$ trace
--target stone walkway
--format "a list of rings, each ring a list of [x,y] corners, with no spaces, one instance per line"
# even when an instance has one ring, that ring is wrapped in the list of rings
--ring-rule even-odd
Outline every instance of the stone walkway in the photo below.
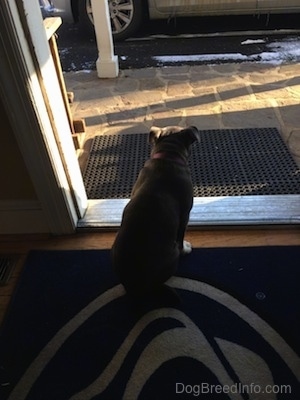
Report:
[[[119,77],[114,79],[98,79],[96,71],[86,72],[69,72],[64,75],[68,91],[74,91],[75,100],[72,106],[73,118],[84,118],[87,126],[86,141],[80,156],[80,164],[84,167],[92,139],[97,134],[147,133],[152,125],[194,125],[201,129],[249,128],[260,127],[277,127],[300,168],[300,64],[291,64],[274,66],[269,64],[244,63],[242,64],[233,64],[154,68],[121,71]]]

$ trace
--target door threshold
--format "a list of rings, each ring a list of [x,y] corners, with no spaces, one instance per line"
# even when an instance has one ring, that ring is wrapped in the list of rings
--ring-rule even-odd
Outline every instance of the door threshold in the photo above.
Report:
[[[209,226],[237,226],[260,225],[296,225],[300,224],[300,195],[268,195],[264,196],[235,196],[213,197],[198,197],[194,198],[194,204],[190,214],[190,218],[188,227],[193,228]],[[120,225],[123,210],[130,199],[101,199],[97,200],[89,200],[87,212],[83,218],[79,220],[77,227],[80,230],[107,229],[118,229]]]

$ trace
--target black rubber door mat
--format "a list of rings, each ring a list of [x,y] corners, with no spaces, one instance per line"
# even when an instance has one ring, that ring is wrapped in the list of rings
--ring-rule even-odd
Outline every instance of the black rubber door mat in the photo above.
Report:
[[[189,163],[194,187],[194,197],[268,195],[300,194],[300,169],[294,161],[276,128],[253,128],[249,129],[201,130],[201,142],[193,146]],[[140,170],[150,155],[150,146],[148,142],[148,134],[136,134],[102,135],[94,138],[84,176],[84,181],[87,193],[89,199],[124,198],[129,198],[131,190]]]

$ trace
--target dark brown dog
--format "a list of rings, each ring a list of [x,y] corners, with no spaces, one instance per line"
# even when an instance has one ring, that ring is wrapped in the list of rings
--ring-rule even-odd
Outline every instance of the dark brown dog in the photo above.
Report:
[[[158,290],[176,271],[179,255],[192,252],[190,243],[184,241],[184,236],[193,202],[193,188],[189,168],[187,164],[190,146],[201,138],[198,129],[194,127],[183,128],[179,127],[170,127],[162,128],[152,127],[149,136],[149,141],[153,146],[150,159],[145,164],[140,172],[132,191],[131,198],[123,213],[121,226],[112,248],[112,255],[113,267],[123,285],[128,293],[137,297]]]

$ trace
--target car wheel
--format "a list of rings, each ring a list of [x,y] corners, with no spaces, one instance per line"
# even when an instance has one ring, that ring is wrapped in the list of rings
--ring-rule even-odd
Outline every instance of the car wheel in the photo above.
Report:
[[[112,32],[115,41],[119,41],[124,40],[132,35],[139,27],[143,19],[143,1],[139,0],[108,0]],[[78,8],[79,14],[79,20],[84,29],[90,31],[94,31],[92,9],[91,4],[91,0],[79,0]]]

